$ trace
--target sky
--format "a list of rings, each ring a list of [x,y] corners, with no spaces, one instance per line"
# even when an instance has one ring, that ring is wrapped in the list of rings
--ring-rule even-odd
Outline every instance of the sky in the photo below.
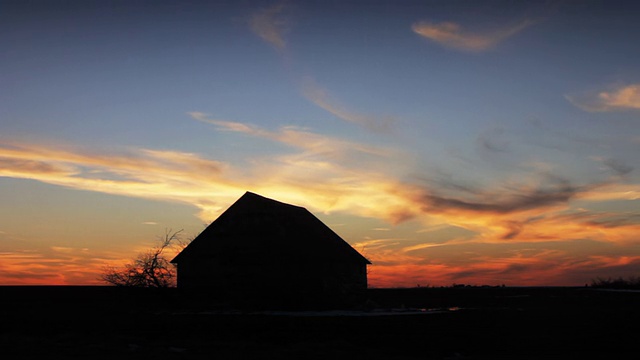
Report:
[[[629,1],[141,1],[4,1],[0,1],[0,216],[0,284],[96,285],[105,267],[122,264],[153,245],[167,230],[180,230],[184,239],[193,238],[247,191],[307,208],[374,264],[368,267],[371,287],[447,286],[454,284],[525,286],[581,286],[599,278],[640,276],[640,29],[639,4]]]

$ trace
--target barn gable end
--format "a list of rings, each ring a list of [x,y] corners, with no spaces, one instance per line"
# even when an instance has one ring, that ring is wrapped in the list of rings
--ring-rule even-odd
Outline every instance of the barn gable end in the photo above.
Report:
[[[247,302],[257,297],[264,301],[287,302],[309,302],[341,300],[356,297],[367,289],[367,266],[370,262],[305,208],[284,203],[247,192],[213,222],[170,262],[178,265],[178,288],[205,290],[227,300]]]

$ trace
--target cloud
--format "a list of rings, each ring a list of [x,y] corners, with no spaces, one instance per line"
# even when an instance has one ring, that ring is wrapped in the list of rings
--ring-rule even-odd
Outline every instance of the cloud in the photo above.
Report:
[[[569,210],[573,200],[592,202],[640,198],[638,186],[599,182],[577,184],[543,175],[537,184],[529,173],[530,184],[499,184],[495,189],[484,189],[478,186],[465,186],[462,192],[450,181],[444,184],[410,182],[402,178],[409,170],[405,154],[397,150],[353,142],[312,132],[307,129],[285,126],[273,131],[238,122],[211,119],[206,114],[194,112],[191,116],[201,122],[213,125],[216,129],[259,138],[288,146],[275,153],[263,153],[247,160],[240,166],[206,158],[198,154],[168,150],[130,148],[114,152],[21,143],[0,143],[0,176],[31,179],[71,188],[135,197],[178,202],[192,205],[200,209],[200,219],[210,222],[243,192],[249,190],[326,213],[338,212],[379,219],[395,225],[414,219],[428,226],[453,225],[476,234],[476,240],[485,241],[549,241],[568,233],[582,234],[585,238],[601,236],[596,226],[573,219],[564,223],[553,221],[554,214]],[[607,165],[620,174],[629,170],[623,164],[609,161]]]
[[[70,173],[69,167],[64,166],[57,164],[51,164],[40,161],[29,160],[25,159],[0,158],[0,169],[4,169],[5,173],[9,175],[9,169],[14,176],[18,176],[21,174],[28,174],[32,173],[43,174],[66,174]]]
[[[417,219],[430,219],[436,223],[446,224],[467,230],[473,233],[471,240],[484,243],[515,243],[524,241],[537,242],[557,241],[561,239],[592,239],[623,244],[635,241],[634,232],[640,230],[640,218],[628,213],[615,213],[611,214],[591,212],[576,207],[576,203],[586,207],[601,202],[617,200],[631,200],[640,198],[640,192],[637,186],[614,182],[618,178],[610,178],[603,181],[593,181],[580,184],[561,179],[551,178],[543,172],[536,181],[534,174],[529,174],[529,184],[511,184],[506,180],[494,188],[464,188],[463,192],[453,191],[445,186],[424,183],[404,184],[402,196],[410,203],[409,208],[415,210],[410,214]],[[449,242],[454,238],[449,236]]]
[[[443,211],[500,214],[513,213],[535,209],[545,208],[556,205],[560,203],[566,203],[582,190],[569,184],[565,184],[552,189],[541,189],[525,190],[521,193],[508,195],[508,196],[496,194],[490,195],[483,201],[478,201],[446,197],[430,194],[423,195],[425,211]]]
[[[592,201],[638,198],[640,192],[632,186],[594,183],[579,185],[560,180],[535,185],[503,187],[495,190],[468,187],[461,193],[447,187],[410,183],[401,179],[407,171],[403,162],[404,154],[395,150],[357,143],[314,133],[306,129],[283,127],[274,131],[243,123],[211,119],[202,113],[191,113],[195,119],[213,125],[220,131],[228,131],[269,140],[290,147],[282,153],[258,155],[241,167],[206,158],[192,153],[151,149],[131,149],[118,153],[92,153],[85,150],[27,144],[0,144],[0,160],[6,165],[0,169],[0,176],[31,179],[62,186],[105,193],[185,203],[199,207],[201,220],[210,221],[244,191],[251,190],[289,202],[305,205],[323,212],[342,212],[381,219],[396,224],[415,219],[430,225],[446,223],[472,231],[485,241],[511,240],[536,237],[544,241],[555,238],[551,231],[541,231],[545,226],[558,231],[560,225],[531,220],[537,216],[567,209],[573,199]],[[623,165],[613,163],[617,171],[628,171]],[[25,162],[36,162],[39,166],[24,166]],[[443,189],[451,194],[443,195]]]
[[[276,48],[282,50],[286,48],[286,43],[284,38],[288,25],[283,15],[283,12],[286,8],[284,3],[280,3],[256,12],[250,17],[249,24],[252,31],[261,38]]]
[[[414,23],[411,28],[416,34],[440,44],[444,46],[463,51],[478,52],[485,51],[495,47],[501,42],[515,35],[535,23],[530,20],[524,20],[514,25],[493,30],[482,33],[474,33],[463,29],[459,24],[451,22],[434,23],[425,21]]]
[[[340,119],[363,127],[371,131],[380,133],[389,131],[396,120],[389,116],[383,117],[376,117],[355,112],[338,103],[336,100],[329,96],[328,92],[317,85],[310,77],[305,77],[302,82],[302,93],[307,99],[316,105]],[[287,46],[284,35],[288,30],[288,22],[283,12],[288,8],[283,1],[270,7],[256,12],[251,17],[249,22],[251,30],[265,41],[279,50],[286,50]],[[291,60],[284,51],[280,53],[288,63]]]
[[[227,193],[231,190],[239,191],[234,185],[230,185],[225,178],[227,165],[221,162],[207,159],[192,153],[165,150],[143,149],[130,149],[118,152],[100,152],[70,147],[66,145],[49,146],[4,141],[0,143],[0,176],[38,180],[47,183],[71,188],[119,195],[166,200],[192,204],[206,210],[213,210],[216,206],[209,200],[205,202],[201,200],[219,193]]]
[[[504,129],[500,128],[496,128],[481,134],[477,138],[477,142],[479,147],[481,151],[486,151],[490,153],[504,153],[508,152],[511,144],[505,137],[505,133]]]
[[[247,178],[260,179],[260,187],[267,193],[280,196],[283,201],[290,201],[302,204],[308,203],[324,211],[345,211],[367,216],[383,218],[396,222],[413,217],[409,212],[406,199],[393,193],[400,185],[398,180],[380,171],[383,167],[390,171],[403,172],[404,162],[396,160],[407,156],[398,150],[349,141],[334,137],[318,134],[302,128],[287,126],[271,131],[256,126],[231,121],[210,119],[206,114],[194,112],[190,115],[196,120],[213,125],[220,131],[229,131],[272,141],[290,147],[292,151],[282,154],[271,154],[260,157],[253,162],[253,168],[248,170]]]
[[[303,95],[311,102],[340,119],[360,126],[368,130],[378,133],[386,133],[391,131],[393,125],[397,120],[390,116],[384,117],[379,117],[361,114],[347,109],[330,96],[329,93],[318,85],[311,78],[307,77],[303,82]]]
[[[636,242],[640,227],[640,219],[629,214],[586,211],[575,206],[613,200],[640,199],[640,189],[637,185],[617,183],[619,177],[610,177],[603,181],[577,182],[546,175],[550,169],[537,169],[516,179],[504,179],[490,187],[473,182],[462,187],[452,178],[430,183],[427,175],[412,181],[405,177],[413,168],[405,160],[406,154],[395,149],[320,134],[305,128],[286,126],[269,129],[241,122],[215,119],[201,112],[192,112],[193,118],[231,136],[259,138],[277,144],[275,152],[265,152],[243,159],[242,165],[224,162],[199,154],[168,149],[128,148],[114,150],[0,141],[0,176],[31,179],[76,189],[190,204],[200,209],[200,219],[208,222],[214,219],[246,190],[309,208],[312,212],[373,218],[386,222],[367,227],[381,233],[388,225],[409,222],[399,237],[384,239],[349,239],[353,243],[366,249],[366,254],[374,263],[370,282],[375,285],[450,284],[454,282],[476,283],[551,284],[558,275],[547,268],[551,266],[567,266],[566,271],[578,271],[582,265],[568,266],[553,252],[541,252],[534,257],[523,253],[495,255],[488,250],[493,246],[532,244],[542,247],[564,241],[568,243],[589,239],[594,242],[617,245],[622,249]],[[60,246],[37,258],[32,254],[4,255],[2,259],[16,282],[23,276],[53,273],[64,270],[65,274],[80,279],[80,262],[99,272],[96,264],[105,264],[105,259],[88,259],[89,255],[77,249],[66,249]],[[632,170],[628,165],[610,158],[597,158],[598,163],[617,176],[627,174]],[[412,226],[441,229],[443,233],[407,231]],[[543,269],[538,280],[528,277],[526,269]],[[60,262],[74,263],[70,268],[58,268]],[[70,282],[68,277],[48,281],[58,283]],[[29,268],[39,262],[43,268]],[[446,251],[448,257],[435,255]]]
[[[576,106],[586,111],[593,112],[622,111],[621,110],[640,110],[640,84],[632,84],[630,85],[622,85],[612,86],[609,90],[605,90],[593,92],[587,92],[580,94],[569,94],[564,97]]]
[[[386,157],[391,155],[393,151],[389,149],[367,145],[314,133],[306,129],[293,126],[285,126],[275,131],[266,130],[257,126],[237,122],[222,120],[210,119],[208,115],[200,112],[190,112],[190,116],[199,121],[214,125],[220,130],[240,133],[276,142],[296,148],[304,150],[303,154],[307,156],[319,155],[327,159],[339,160],[345,158],[345,154],[349,153],[351,154],[355,153],[366,154],[378,157]]]
[[[282,127],[274,131],[243,123],[208,119],[203,113],[191,113],[194,118],[213,125],[220,131],[228,131],[269,140],[290,147],[275,154],[264,153],[240,166],[206,158],[198,154],[169,150],[134,148],[113,150],[76,148],[66,145],[41,145],[22,142],[0,142],[0,161],[6,166],[0,167],[0,176],[37,180],[46,183],[77,189],[127,196],[185,203],[200,208],[199,218],[209,222],[245,191],[250,190],[289,202],[306,205],[324,212],[347,211],[367,216],[396,219],[403,216],[407,203],[401,198],[387,196],[397,184],[394,179],[380,173],[379,169],[389,158],[399,156],[393,150],[348,141],[315,133],[296,127]],[[367,204],[371,200],[376,200],[375,204],[386,204],[382,206]]]
[[[53,246],[46,249],[34,250],[15,250],[0,253],[0,284],[5,285],[100,285],[99,278],[105,264],[106,259],[97,257],[85,248],[76,248]],[[119,264],[123,259],[119,257],[115,257],[109,261]]]
[[[623,176],[627,175],[633,171],[634,169],[633,167],[629,166],[622,162],[618,160],[610,158],[608,158],[603,160],[603,164],[610,169],[617,175],[619,176]]]
[[[640,185],[636,184],[621,184],[609,183],[598,187],[587,193],[583,194],[583,199],[594,201],[628,200],[635,200],[640,199]]]
[[[479,285],[567,285],[567,279],[573,284],[585,284],[598,277],[616,277],[627,274],[635,276],[640,269],[640,256],[627,255],[628,249],[619,245],[600,241],[582,240],[557,240],[550,242],[525,242],[504,244],[486,243],[441,244],[437,246],[421,245],[406,247],[406,251],[394,251],[390,247],[380,256],[378,251],[373,251],[368,255],[373,264],[369,269],[369,282],[374,287],[430,285],[435,286],[449,285],[456,283]],[[450,254],[460,254],[457,257]],[[384,265],[380,266],[381,259]]]

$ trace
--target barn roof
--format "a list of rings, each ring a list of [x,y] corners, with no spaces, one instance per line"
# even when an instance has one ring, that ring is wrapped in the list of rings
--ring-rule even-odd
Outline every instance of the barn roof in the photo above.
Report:
[[[370,264],[370,262],[315,216],[305,208],[284,203],[249,192],[247,192],[233,204],[192,241],[186,248],[170,262],[179,263],[190,258],[204,258],[215,256],[240,258],[246,261],[269,259],[316,261],[349,261]]]

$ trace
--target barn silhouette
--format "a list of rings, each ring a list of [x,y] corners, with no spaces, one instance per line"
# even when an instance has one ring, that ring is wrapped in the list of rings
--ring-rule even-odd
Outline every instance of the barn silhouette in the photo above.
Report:
[[[177,285],[179,289],[207,294],[212,299],[237,305],[262,306],[332,306],[350,304],[360,300],[367,287],[367,266],[370,262],[305,208],[284,203],[250,192],[246,192],[202,232],[178,255],[170,261],[177,265]]]

